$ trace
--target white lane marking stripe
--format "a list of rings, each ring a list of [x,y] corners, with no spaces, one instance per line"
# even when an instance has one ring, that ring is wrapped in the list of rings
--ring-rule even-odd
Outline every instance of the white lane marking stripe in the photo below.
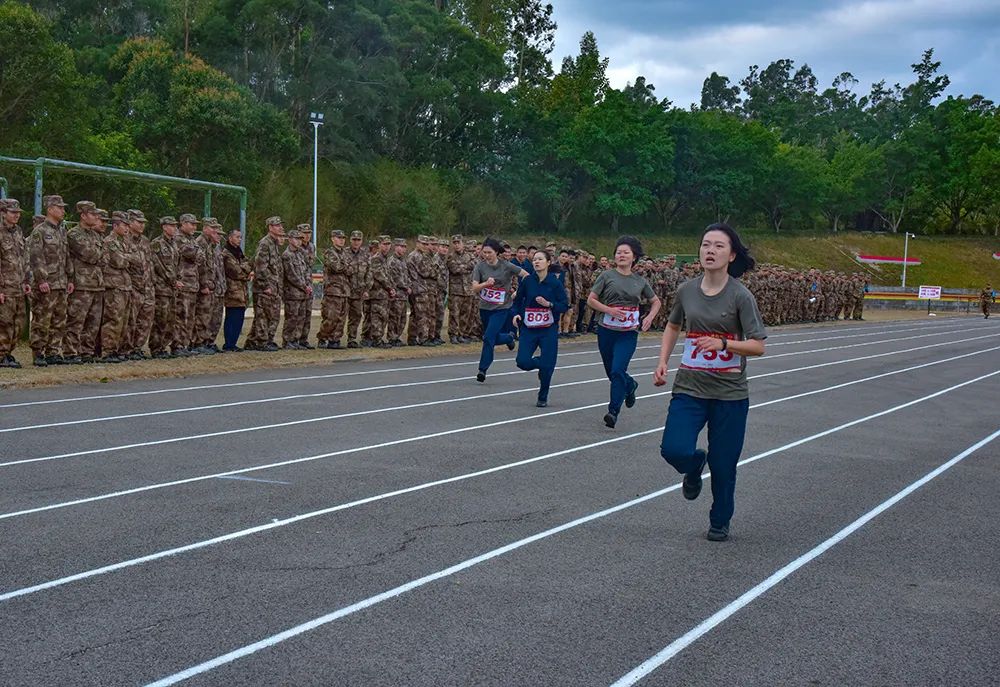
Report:
[[[270,484],[291,485],[291,482],[248,477],[232,475],[230,476],[222,476],[217,479],[235,480]]]
[[[362,388],[350,389],[262,398],[199,406],[187,406],[179,408],[85,419],[33,424],[0,429],[0,434],[74,426],[104,422],[117,421],[235,407],[275,403],[292,400],[311,398],[321,398],[356,393],[429,385],[470,381],[470,376],[464,376],[436,380],[384,385]],[[899,341],[958,334],[966,330],[949,330],[914,336],[909,336],[837,346],[770,355],[766,359],[803,355],[833,350],[870,346]],[[562,370],[601,366],[601,362],[561,366],[556,369]],[[521,370],[495,373],[491,377],[527,374]],[[657,359],[658,355],[638,358],[632,358],[633,362]],[[978,338],[988,338],[993,335],[986,335]],[[383,412],[378,410],[365,412]]]
[[[223,436],[275,429],[373,414],[418,408],[526,392],[536,390],[534,386],[529,388],[464,397],[431,401],[392,407],[388,407],[261,425],[129,444],[11,461],[0,463],[0,468],[128,450],[137,448],[213,438]],[[913,348],[868,355],[751,376],[747,379],[756,379],[805,370],[837,365],[951,345],[993,337],[993,334],[920,346]],[[862,344],[772,355],[760,359],[764,362],[776,358],[826,351],[885,342],[871,342]],[[588,380],[557,384],[553,388],[606,381],[605,377]],[[657,359],[657,355],[643,358],[634,358],[631,362],[636,362]],[[920,337],[905,337],[906,341]],[[598,407],[592,405],[585,408]]]
[[[740,610],[777,585],[789,576],[848,537],[876,517],[989,443],[1000,437],[1000,428],[992,434],[973,445],[888,499],[806,553],[786,565],[665,647],[659,652],[613,683],[610,687],[627,687],[633,685],[657,669]]]
[[[245,657],[317,628],[399,596],[430,583],[450,576],[538,541],[650,501],[680,488],[680,483],[594,513],[495,549],[360,601],[212,659],[151,683],[146,687],[166,687]],[[805,438],[770,451],[769,456],[841,430],[931,399],[998,374],[998,370],[909,402]],[[760,458],[755,456],[737,464],[742,465]]]
[[[235,387],[306,381],[394,372],[402,372],[435,369],[469,365],[473,358],[468,361],[425,365],[414,365],[402,367],[300,376],[238,382],[177,387],[131,392],[62,398],[4,404],[0,404],[0,409],[111,399],[217,389]],[[838,332],[868,330],[868,326],[849,328],[815,328],[821,331],[833,331]],[[814,329],[806,329],[772,335],[769,339],[800,335]],[[559,354],[561,357],[596,354],[596,348],[585,351],[573,351]],[[910,330],[895,327],[877,331],[868,331],[872,334]],[[948,322],[920,328],[925,329],[952,327],[954,323]],[[495,362],[512,362],[514,358],[497,358]],[[638,348],[644,349],[659,348],[657,344]],[[910,321],[901,321],[900,324],[910,324]],[[875,328],[883,325],[870,325]],[[834,339],[844,337],[828,337]],[[364,363],[377,361],[361,361]]]
[[[473,472],[441,479],[367,497],[218,536],[183,546],[112,564],[32,586],[0,594],[0,602],[138,565],[200,549],[345,510],[407,494],[423,491],[434,487],[468,480],[487,475],[507,471],[519,467],[594,448],[624,441],[662,431],[662,425],[654,428],[563,450]],[[978,351],[877,375],[751,405],[752,409],[844,388],[850,386],[953,361],[983,353]],[[765,452],[754,458],[746,459],[744,464],[768,456],[772,452]],[[1000,350],[999,346],[989,350]]]

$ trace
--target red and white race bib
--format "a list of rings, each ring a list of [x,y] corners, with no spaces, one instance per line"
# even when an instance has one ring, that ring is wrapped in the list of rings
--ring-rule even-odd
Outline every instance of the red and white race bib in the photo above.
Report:
[[[554,324],[554,318],[551,308],[526,308],[523,323],[528,328],[541,328],[550,326]]]
[[[614,306],[626,312],[624,317],[617,317],[613,316],[609,313],[604,314],[602,322],[603,326],[609,329],[622,330],[622,331],[636,329],[639,325],[639,308],[635,306]]]
[[[685,340],[683,357],[680,367],[684,369],[728,373],[739,373],[742,368],[742,356],[728,350],[722,351],[697,351],[695,345],[696,339],[706,336],[717,338],[724,338],[730,341],[735,340],[734,336],[729,334],[698,332],[689,332]]]
[[[484,287],[479,293],[480,299],[490,304],[501,305],[505,303],[506,295],[506,290],[501,288]]]

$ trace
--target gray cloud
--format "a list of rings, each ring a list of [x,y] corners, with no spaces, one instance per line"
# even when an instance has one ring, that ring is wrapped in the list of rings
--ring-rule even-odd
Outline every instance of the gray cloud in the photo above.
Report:
[[[576,53],[579,40],[585,30],[595,31],[602,54],[610,58],[609,79],[618,88],[642,74],[656,86],[657,94],[682,107],[699,100],[702,81],[714,70],[738,82],[752,63],[764,66],[777,59],[790,58],[798,65],[808,63],[824,88],[840,73],[849,70],[859,79],[858,92],[867,92],[871,84],[884,78],[889,84],[912,81],[911,63],[918,62],[923,51],[931,46],[953,83],[946,93],[971,95],[976,92],[1000,102],[1000,2],[993,0],[826,0],[815,2],[729,0],[710,2],[652,1],[554,0],[555,15],[559,25],[554,56],[557,68],[563,56]]]

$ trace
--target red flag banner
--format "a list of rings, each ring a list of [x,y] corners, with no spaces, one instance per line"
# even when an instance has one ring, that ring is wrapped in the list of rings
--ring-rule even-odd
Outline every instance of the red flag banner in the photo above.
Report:
[[[913,266],[922,264],[920,259],[915,257],[909,257],[905,259],[901,257],[889,256],[857,255],[857,260],[862,263],[879,264],[891,264],[904,265],[904,261],[907,266]]]

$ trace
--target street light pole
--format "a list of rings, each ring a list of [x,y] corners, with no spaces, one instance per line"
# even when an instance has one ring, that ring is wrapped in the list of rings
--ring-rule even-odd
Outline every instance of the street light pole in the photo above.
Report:
[[[908,248],[908,239],[911,237],[916,238],[915,234],[912,234],[908,232],[904,232],[904,256],[902,276],[902,287],[905,288],[906,286],[906,272],[907,268]]]
[[[314,247],[318,245],[317,240],[318,184],[318,128],[322,125],[324,117],[323,113],[310,112],[310,122],[314,129],[314,169],[313,192],[312,231],[312,239]]]

